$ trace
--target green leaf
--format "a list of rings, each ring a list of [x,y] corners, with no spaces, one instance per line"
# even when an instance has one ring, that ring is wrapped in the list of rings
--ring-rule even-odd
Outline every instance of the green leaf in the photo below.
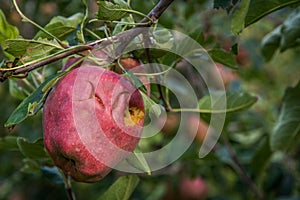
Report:
[[[30,158],[27,158],[23,159],[24,166],[21,169],[22,172],[25,173],[36,173],[40,172],[40,165],[36,160],[28,159]]]
[[[151,175],[151,170],[146,160],[143,155],[144,154],[140,154],[140,151],[136,150],[127,158],[126,157],[126,161],[131,165],[137,169],[141,170],[143,172],[148,173],[146,174]]]
[[[231,53],[224,51],[226,50],[218,49],[210,49],[212,50],[208,50],[208,53],[214,61],[224,65],[231,68],[236,69],[237,69],[237,64],[235,59]]]
[[[56,49],[59,50],[63,49],[58,43],[57,41],[53,40],[42,39],[40,38],[36,40],[31,40],[20,38],[16,39],[8,40],[5,41],[4,50],[11,55],[17,58],[20,58],[21,63],[25,63],[30,61],[35,60],[49,54],[52,51]]]
[[[243,31],[243,27],[244,29],[244,24],[245,18],[247,14],[250,2],[250,0],[242,0],[240,6],[236,12],[233,15],[231,26],[231,32],[236,35]]]
[[[270,142],[272,150],[287,150],[293,147],[294,145],[299,144],[300,134],[300,92],[299,94],[300,88],[300,82],[293,88],[287,88],[284,95],[282,107],[277,124],[276,125],[271,136],[271,140]]]
[[[203,44],[205,40],[205,38],[204,34],[202,30],[202,27],[198,27],[196,28],[189,33],[189,36],[200,44]]]
[[[123,176],[118,179],[114,184],[109,187],[109,189],[97,200],[110,200],[114,199],[119,200],[128,200],[136,187],[137,186],[139,181],[139,177],[135,175],[131,175],[127,176]]]
[[[254,23],[263,17],[269,14],[270,13],[280,9],[286,6],[293,5],[291,4],[299,3],[299,0],[251,0],[246,18],[245,19],[245,27],[246,27]]]
[[[89,14],[89,12],[87,0],[82,0],[82,2],[85,8],[85,12],[82,21],[81,19],[80,30],[78,30],[76,34],[78,39],[80,43],[87,43],[85,42],[84,33],[83,34],[85,25],[87,22]]]
[[[201,113],[232,113],[241,111],[246,109],[252,106],[257,101],[257,97],[245,92],[231,91],[226,92],[226,93],[222,91],[216,91],[212,93],[207,95],[200,99],[199,104],[198,102],[198,107],[201,111]],[[213,109],[220,107],[215,105],[223,105],[224,103],[223,101],[225,96],[226,100],[226,108],[224,109]],[[215,102],[212,106],[211,102],[211,98],[213,98]]]
[[[6,150],[19,151],[19,149],[17,143],[17,138],[19,137],[15,136],[7,136],[5,137],[1,137],[0,140],[0,150]]]
[[[45,99],[51,88],[66,72],[61,72],[61,73],[50,76],[46,81],[41,84],[39,88],[38,88],[20,103],[18,107],[14,110],[5,124],[5,127],[10,127],[20,123],[24,120],[29,116],[31,116],[35,114],[40,110],[43,105]]]
[[[264,57],[266,61],[272,60],[271,59],[275,53],[278,48],[280,44],[281,36],[281,25],[274,30],[263,38],[261,45],[261,50]]]
[[[137,89],[141,89],[143,92],[147,93],[147,90],[145,86],[141,81],[131,70],[127,70],[123,68],[122,71],[125,73],[123,74],[129,78],[129,79]]]
[[[39,139],[33,142],[30,142],[25,139],[26,138],[19,137],[17,140],[17,144],[22,154],[26,157],[32,159],[49,158],[49,157],[44,148],[43,139]]]
[[[285,51],[286,49],[295,46],[298,42],[298,46],[300,41],[296,41],[300,39],[300,7],[293,12],[291,13],[287,19],[283,24],[281,28],[282,37],[281,39],[280,48],[281,52]]]
[[[16,98],[21,100],[27,97],[27,95],[23,86],[22,88],[19,83],[19,80],[9,79],[9,91],[12,96]]]
[[[130,6],[124,1],[122,0],[116,0],[108,1],[98,0],[98,5],[99,9],[98,12],[97,17],[99,20],[110,21],[115,21],[125,17],[129,15],[131,10]]]
[[[258,174],[264,171],[265,168],[268,163],[268,162],[271,157],[272,153],[270,147],[269,137],[267,138],[262,138],[260,139],[261,141],[252,159],[250,166],[254,173],[254,174]]]
[[[268,61],[272,58],[277,49],[280,48],[281,53],[289,48],[291,48],[300,45],[300,7],[293,12],[289,15],[289,17],[285,20],[283,24],[279,26],[263,38],[262,43],[261,43],[263,55],[267,62]]]
[[[54,35],[58,38],[62,40],[66,39],[72,32],[74,32],[81,23],[84,17],[85,16],[81,13],[77,13],[67,18],[61,16],[57,16],[53,18],[52,19],[44,28],[49,32]],[[35,35],[34,39],[43,38],[52,39],[54,39],[47,34],[46,34],[42,31],[40,31]]]
[[[3,45],[3,42],[8,39],[14,39],[17,35],[18,37],[19,33],[18,29],[14,26],[10,25],[6,20],[6,18],[2,10],[0,8],[0,45]]]
[[[154,114],[154,116],[159,117],[161,113],[163,108],[161,107],[162,106],[156,103],[149,97],[144,93],[140,93],[142,94],[142,97],[144,102],[145,112],[148,113]]]

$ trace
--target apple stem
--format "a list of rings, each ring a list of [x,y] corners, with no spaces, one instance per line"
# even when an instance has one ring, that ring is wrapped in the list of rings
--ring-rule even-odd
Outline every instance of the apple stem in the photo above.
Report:
[[[65,186],[65,187],[67,194],[69,200],[76,200],[75,194],[74,193],[72,189],[71,181],[71,177],[68,175],[64,173],[60,173],[62,174]]]

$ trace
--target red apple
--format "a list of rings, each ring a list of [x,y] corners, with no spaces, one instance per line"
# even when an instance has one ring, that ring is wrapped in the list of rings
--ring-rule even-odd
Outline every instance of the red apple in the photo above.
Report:
[[[201,177],[197,177],[192,179],[188,177],[184,177],[181,181],[179,186],[180,198],[186,200],[202,200],[206,198],[208,192],[208,188],[204,181]]]
[[[139,61],[133,58],[129,58],[131,57],[127,58],[121,59],[121,63],[124,68],[128,70],[134,69],[136,67],[140,66],[141,64]]]
[[[138,143],[144,121],[144,104],[140,93],[130,82],[121,76],[113,72],[97,66],[92,66],[86,65],[75,69],[61,79],[55,87],[50,93],[45,102],[43,114],[43,120],[44,140],[45,146],[56,166],[60,168],[66,174],[70,175],[74,180],[82,182],[95,182],[100,180],[108,174],[114,166],[124,159],[134,150]]]

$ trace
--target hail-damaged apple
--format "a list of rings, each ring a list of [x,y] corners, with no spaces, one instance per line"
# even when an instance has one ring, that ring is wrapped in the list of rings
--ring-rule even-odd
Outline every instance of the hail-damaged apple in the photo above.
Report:
[[[82,182],[95,182],[100,180],[108,174],[114,166],[124,159],[134,150],[138,143],[143,128],[144,118],[144,104],[140,93],[129,81],[118,74],[109,70],[104,69],[98,66],[84,65],[73,70],[61,79],[48,96],[45,103],[43,113],[43,120],[44,140],[45,146],[56,166],[60,168],[64,173],[71,176],[74,180]]]

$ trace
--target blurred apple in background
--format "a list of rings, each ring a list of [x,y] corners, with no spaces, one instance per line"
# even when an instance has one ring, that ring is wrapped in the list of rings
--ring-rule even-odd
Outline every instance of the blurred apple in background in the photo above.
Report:
[[[199,176],[192,178],[188,177],[187,175],[183,175],[180,179],[176,180],[169,180],[166,184],[166,191],[163,200],[205,200],[208,195],[209,188],[208,187],[203,178]]]
[[[208,188],[205,182],[202,178],[198,176],[199,177],[191,178],[187,177],[183,177],[180,183],[179,187],[180,199],[187,200],[202,200],[206,199],[208,192]]]

